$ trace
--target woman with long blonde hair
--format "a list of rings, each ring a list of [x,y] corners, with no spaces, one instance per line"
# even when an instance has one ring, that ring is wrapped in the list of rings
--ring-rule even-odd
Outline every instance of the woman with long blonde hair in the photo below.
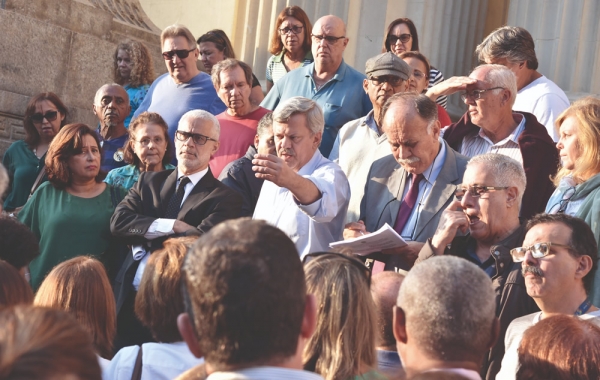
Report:
[[[557,144],[561,162],[558,172],[553,179],[557,188],[547,203],[546,213],[563,213],[583,219],[591,228],[599,244],[600,242],[600,99],[592,97],[587,97],[576,101],[560,115],[555,122],[560,138]],[[597,271],[590,299],[594,305],[600,304],[600,273]]]
[[[322,252],[305,256],[305,273],[308,293],[317,296],[317,324],[315,332],[306,345],[303,357],[305,369],[316,372],[328,380],[379,379],[385,378],[374,370],[377,366],[376,345],[376,319],[375,308],[370,291],[370,272],[363,263],[352,257],[341,254]]]

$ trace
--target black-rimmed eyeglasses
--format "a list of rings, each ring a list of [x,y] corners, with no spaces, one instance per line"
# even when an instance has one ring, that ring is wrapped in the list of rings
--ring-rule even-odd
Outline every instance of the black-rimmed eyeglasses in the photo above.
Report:
[[[460,201],[467,193],[473,197],[481,197],[482,195],[491,191],[504,190],[508,189],[510,187],[486,186],[467,186],[459,185],[455,191],[456,198]]]
[[[280,34],[282,35],[286,35],[291,32],[296,35],[302,32],[302,31],[304,27],[302,26],[294,26],[290,27],[287,27],[279,29]]]
[[[318,43],[324,40],[329,44],[334,44],[339,40],[345,38],[345,36],[336,37],[332,36],[317,35],[311,34],[311,37]]]
[[[462,100],[465,101],[468,99],[478,100],[481,99],[484,94],[488,91],[490,91],[498,89],[505,89],[502,87],[494,87],[492,88],[480,90],[466,91],[460,94]]]
[[[208,140],[218,142],[218,140],[209,137],[201,134],[195,133],[191,133],[183,131],[177,130],[175,134],[176,139],[180,141],[186,141],[190,138],[192,138],[195,144],[201,145],[205,145]]]
[[[31,117],[32,122],[36,124],[40,124],[44,121],[42,120],[45,119],[49,122],[55,121],[57,119],[58,115],[58,111],[48,111],[44,114],[40,113],[34,113]]]

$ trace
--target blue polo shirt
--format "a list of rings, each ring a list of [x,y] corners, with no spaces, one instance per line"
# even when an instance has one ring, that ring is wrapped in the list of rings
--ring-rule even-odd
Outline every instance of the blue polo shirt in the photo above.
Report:
[[[302,96],[313,100],[319,104],[324,112],[325,126],[322,141],[319,149],[324,156],[328,157],[340,128],[349,121],[365,116],[372,108],[371,102],[363,87],[363,81],[366,76],[349,66],[342,60],[341,64],[333,78],[317,91],[312,75],[314,71],[314,62],[308,65],[291,71],[276,82],[276,83],[260,105],[270,110],[274,110],[280,102],[296,96]]]

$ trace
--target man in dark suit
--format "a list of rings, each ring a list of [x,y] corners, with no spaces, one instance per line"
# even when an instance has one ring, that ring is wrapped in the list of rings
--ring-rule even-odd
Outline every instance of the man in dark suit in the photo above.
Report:
[[[408,245],[398,249],[385,251],[383,255],[372,256],[377,260],[386,263],[385,269],[392,270],[398,268],[406,270],[410,269],[425,241],[435,233],[442,212],[453,201],[456,188],[461,181],[467,164],[467,158],[454,151],[440,139],[440,124],[437,118],[437,104],[423,95],[408,93],[399,93],[392,96],[385,104],[382,111],[382,128],[388,137],[392,155],[375,161],[371,167],[361,204],[360,221],[345,225],[344,238],[347,239],[375,231],[387,223],[408,241]],[[379,271],[382,264],[375,263],[373,269]]]
[[[215,117],[206,111],[192,110],[182,116],[175,134],[175,143],[178,165],[176,170],[142,173],[138,181],[125,198],[117,207],[111,221],[111,233],[133,246],[116,278],[114,287],[118,317],[118,336],[116,346],[139,344],[151,339],[136,321],[133,311],[133,301],[147,260],[152,251],[162,246],[162,242],[170,237],[189,235],[201,235],[222,221],[239,217],[241,212],[241,196],[214,178],[208,166],[211,155],[216,152],[219,146],[219,124]]]

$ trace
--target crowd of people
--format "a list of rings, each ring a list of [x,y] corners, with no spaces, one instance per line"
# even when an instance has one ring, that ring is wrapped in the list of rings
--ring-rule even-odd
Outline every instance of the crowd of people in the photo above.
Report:
[[[364,70],[344,63],[343,54],[348,42],[344,20],[330,14],[312,22],[299,6],[282,9],[271,35],[264,91],[249,65],[237,59],[230,40],[222,30],[212,30],[196,39],[183,24],[164,28],[160,40],[167,73],[155,78],[150,50],[138,41],[122,41],[114,52],[113,82],[99,87],[92,106],[99,125],[89,126],[70,119],[68,108],[53,91],[32,96],[24,114],[25,140],[14,142],[5,153],[0,170],[3,215],[0,219],[0,379],[321,379],[332,380],[427,379],[600,379],[600,275],[597,270],[600,236],[600,99],[589,97],[571,103],[559,87],[539,72],[533,36],[521,27],[504,26],[490,33],[474,52],[482,63],[467,76],[445,78],[420,51],[416,24],[404,17],[393,21],[386,29],[381,53],[367,60]],[[398,243],[357,256],[351,249],[333,250],[329,245],[337,241],[367,239],[380,229],[393,229]],[[460,95],[468,110],[453,123],[445,109],[448,96]]]

